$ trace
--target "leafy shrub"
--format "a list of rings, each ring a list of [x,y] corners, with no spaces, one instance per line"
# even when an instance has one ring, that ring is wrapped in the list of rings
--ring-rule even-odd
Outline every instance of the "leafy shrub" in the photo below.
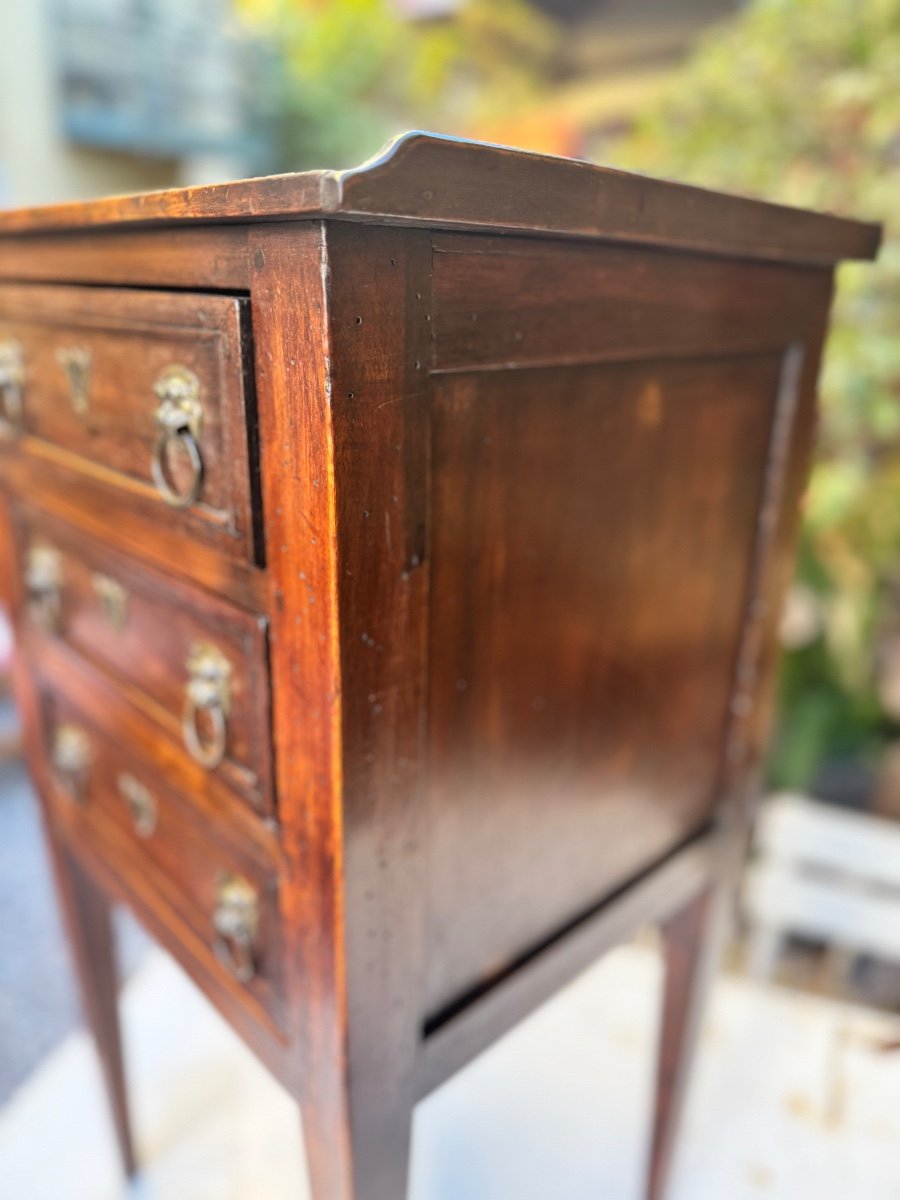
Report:
[[[806,500],[799,563],[800,594],[816,608],[815,635],[788,652],[782,674],[779,731],[772,767],[773,783],[807,786],[824,763],[849,756],[873,757],[896,734],[900,711],[900,268],[900,0],[758,0],[711,36],[615,152],[616,163],[679,179],[886,222],[886,239],[878,265],[843,265],[822,383],[822,418],[817,461]]]

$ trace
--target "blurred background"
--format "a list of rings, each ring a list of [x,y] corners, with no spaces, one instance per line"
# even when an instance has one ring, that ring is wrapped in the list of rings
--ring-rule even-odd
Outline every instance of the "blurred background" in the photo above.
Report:
[[[7,0],[0,13],[0,205],[16,206],[294,170],[356,165],[398,130],[424,128],[593,161],[884,222],[887,236],[878,264],[842,267],[822,390],[822,416],[816,464],[805,504],[797,575],[784,616],[779,708],[767,779],[773,799],[760,835],[733,963],[810,993],[836,993],[888,1010],[900,1010],[900,643],[900,0],[286,0]],[[0,738],[0,1104],[76,1021],[31,799],[17,757],[14,716],[8,708]],[[123,932],[127,963],[139,961],[145,949],[135,930]]]

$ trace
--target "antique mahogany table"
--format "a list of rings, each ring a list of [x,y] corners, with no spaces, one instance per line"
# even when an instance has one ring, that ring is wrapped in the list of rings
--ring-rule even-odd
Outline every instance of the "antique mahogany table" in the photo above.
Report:
[[[300,1103],[315,1200],[403,1200],[413,1106],[609,947],[649,920],[663,925],[668,966],[649,1196],[661,1195],[715,925],[740,860],[771,692],[777,618],[813,427],[816,380],[837,260],[875,255],[878,228],[505,149],[412,133],[357,171],[310,173],[5,214],[0,217],[0,466],[4,589],[18,630],[17,695],[87,1014],[99,1048],[126,1169],[133,1170],[108,904],[125,901]]]

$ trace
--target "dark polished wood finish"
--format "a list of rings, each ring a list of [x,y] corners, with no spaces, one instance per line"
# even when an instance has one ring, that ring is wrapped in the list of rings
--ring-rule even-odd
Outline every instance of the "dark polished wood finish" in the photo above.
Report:
[[[43,552],[53,554],[59,570],[59,614],[51,631],[41,628],[41,609],[25,605],[31,638],[53,637],[117,681],[118,691],[168,735],[176,750],[186,755],[182,725],[192,646],[208,645],[220,653],[229,670],[231,699],[227,721],[228,737],[224,760],[202,776],[222,779],[259,811],[272,812],[267,655],[267,623],[263,617],[247,612],[81,535],[57,520],[22,509],[14,513],[18,537],[20,574],[27,577],[29,556]]]
[[[656,1103],[646,1200],[662,1200],[670,1172],[675,1137],[683,1103],[688,1074],[699,1029],[703,1006],[717,947],[711,927],[715,913],[715,902],[722,896],[713,888],[705,888],[664,923],[662,929],[665,971],[663,1008],[657,1069]]]
[[[356,172],[320,172],[0,216],[0,462],[3,593],[18,631],[17,689],[85,1001],[104,1065],[125,1164],[132,1168],[106,904],[127,902],[300,1103],[315,1200],[403,1200],[414,1105],[610,947],[650,920],[664,926],[668,969],[649,1197],[661,1197],[718,926],[741,860],[770,706],[778,617],[814,424],[816,382],[836,262],[875,254],[877,228],[493,147],[411,134]]]
[[[20,422],[6,422],[6,437],[16,437],[19,454],[36,456],[45,474],[62,468],[82,477],[104,506],[114,505],[121,515],[127,510],[213,545],[218,550],[253,561],[254,514],[248,446],[249,408],[244,392],[245,367],[242,327],[247,321],[246,301],[226,296],[176,294],[113,288],[21,286],[0,284],[0,327],[18,346],[26,379]],[[202,424],[196,439],[203,462],[203,503],[169,511],[152,478],[152,464],[158,435],[159,381],[171,367],[189,370],[196,378]],[[83,396],[77,395],[65,367],[66,358],[83,355]],[[175,487],[185,487],[179,475],[188,465],[175,455],[171,467]]]
[[[105,893],[75,859],[49,833],[47,841],[51,854],[56,885],[80,989],[85,1015],[97,1048],[122,1163],[127,1175],[132,1176],[137,1172],[137,1160],[132,1140],[118,1003],[119,989],[110,902]]]
[[[880,238],[879,227],[648,178],[569,159],[522,153],[513,149],[415,132],[399,137],[363,166],[345,171],[318,171],[122,197],[91,204],[74,203],[8,212],[0,220],[0,233],[30,233],[197,222],[289,220],[323,217],[434,228],[501,230],[671,246],[729,255],[832,264],[841,258],[874,257]]]

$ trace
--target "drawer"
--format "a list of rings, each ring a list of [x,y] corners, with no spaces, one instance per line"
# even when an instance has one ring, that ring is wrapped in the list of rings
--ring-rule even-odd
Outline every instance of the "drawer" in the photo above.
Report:
[[[277,870],[258,844],[231,836],[227,827],[201,813],[146,762],[94,724],[62,692],[43,686],[41,693],[45,737],[49,760],[50,798],[58,825],[84,841],[115,873],[126,896],[139,913],[149,909],[167,929],[167,948],[215,979],[233,986],[257,1001],[278,1024],[282,1019],[283,994],[279,934]]]
[[[259,811],[272,812],[271,757],[266,619],[154,570],[30,509],[16,508],[15,521],[24,599],[24,619],[30,629],[60,640],[101,669],[206,771],[214,773]]]
[[[96,288],[1,285],[0,290],[0,430],[23,452],[39,456],[43,469],[74,473],[81,486],[69,489],[76,506],[87,488],[94,511],[106,503],[181,531],[249,561],[259,561],[261,547],[254,544],[255,515],[259,512],[249,435],[252,410],[247,301],[235,297]]]

